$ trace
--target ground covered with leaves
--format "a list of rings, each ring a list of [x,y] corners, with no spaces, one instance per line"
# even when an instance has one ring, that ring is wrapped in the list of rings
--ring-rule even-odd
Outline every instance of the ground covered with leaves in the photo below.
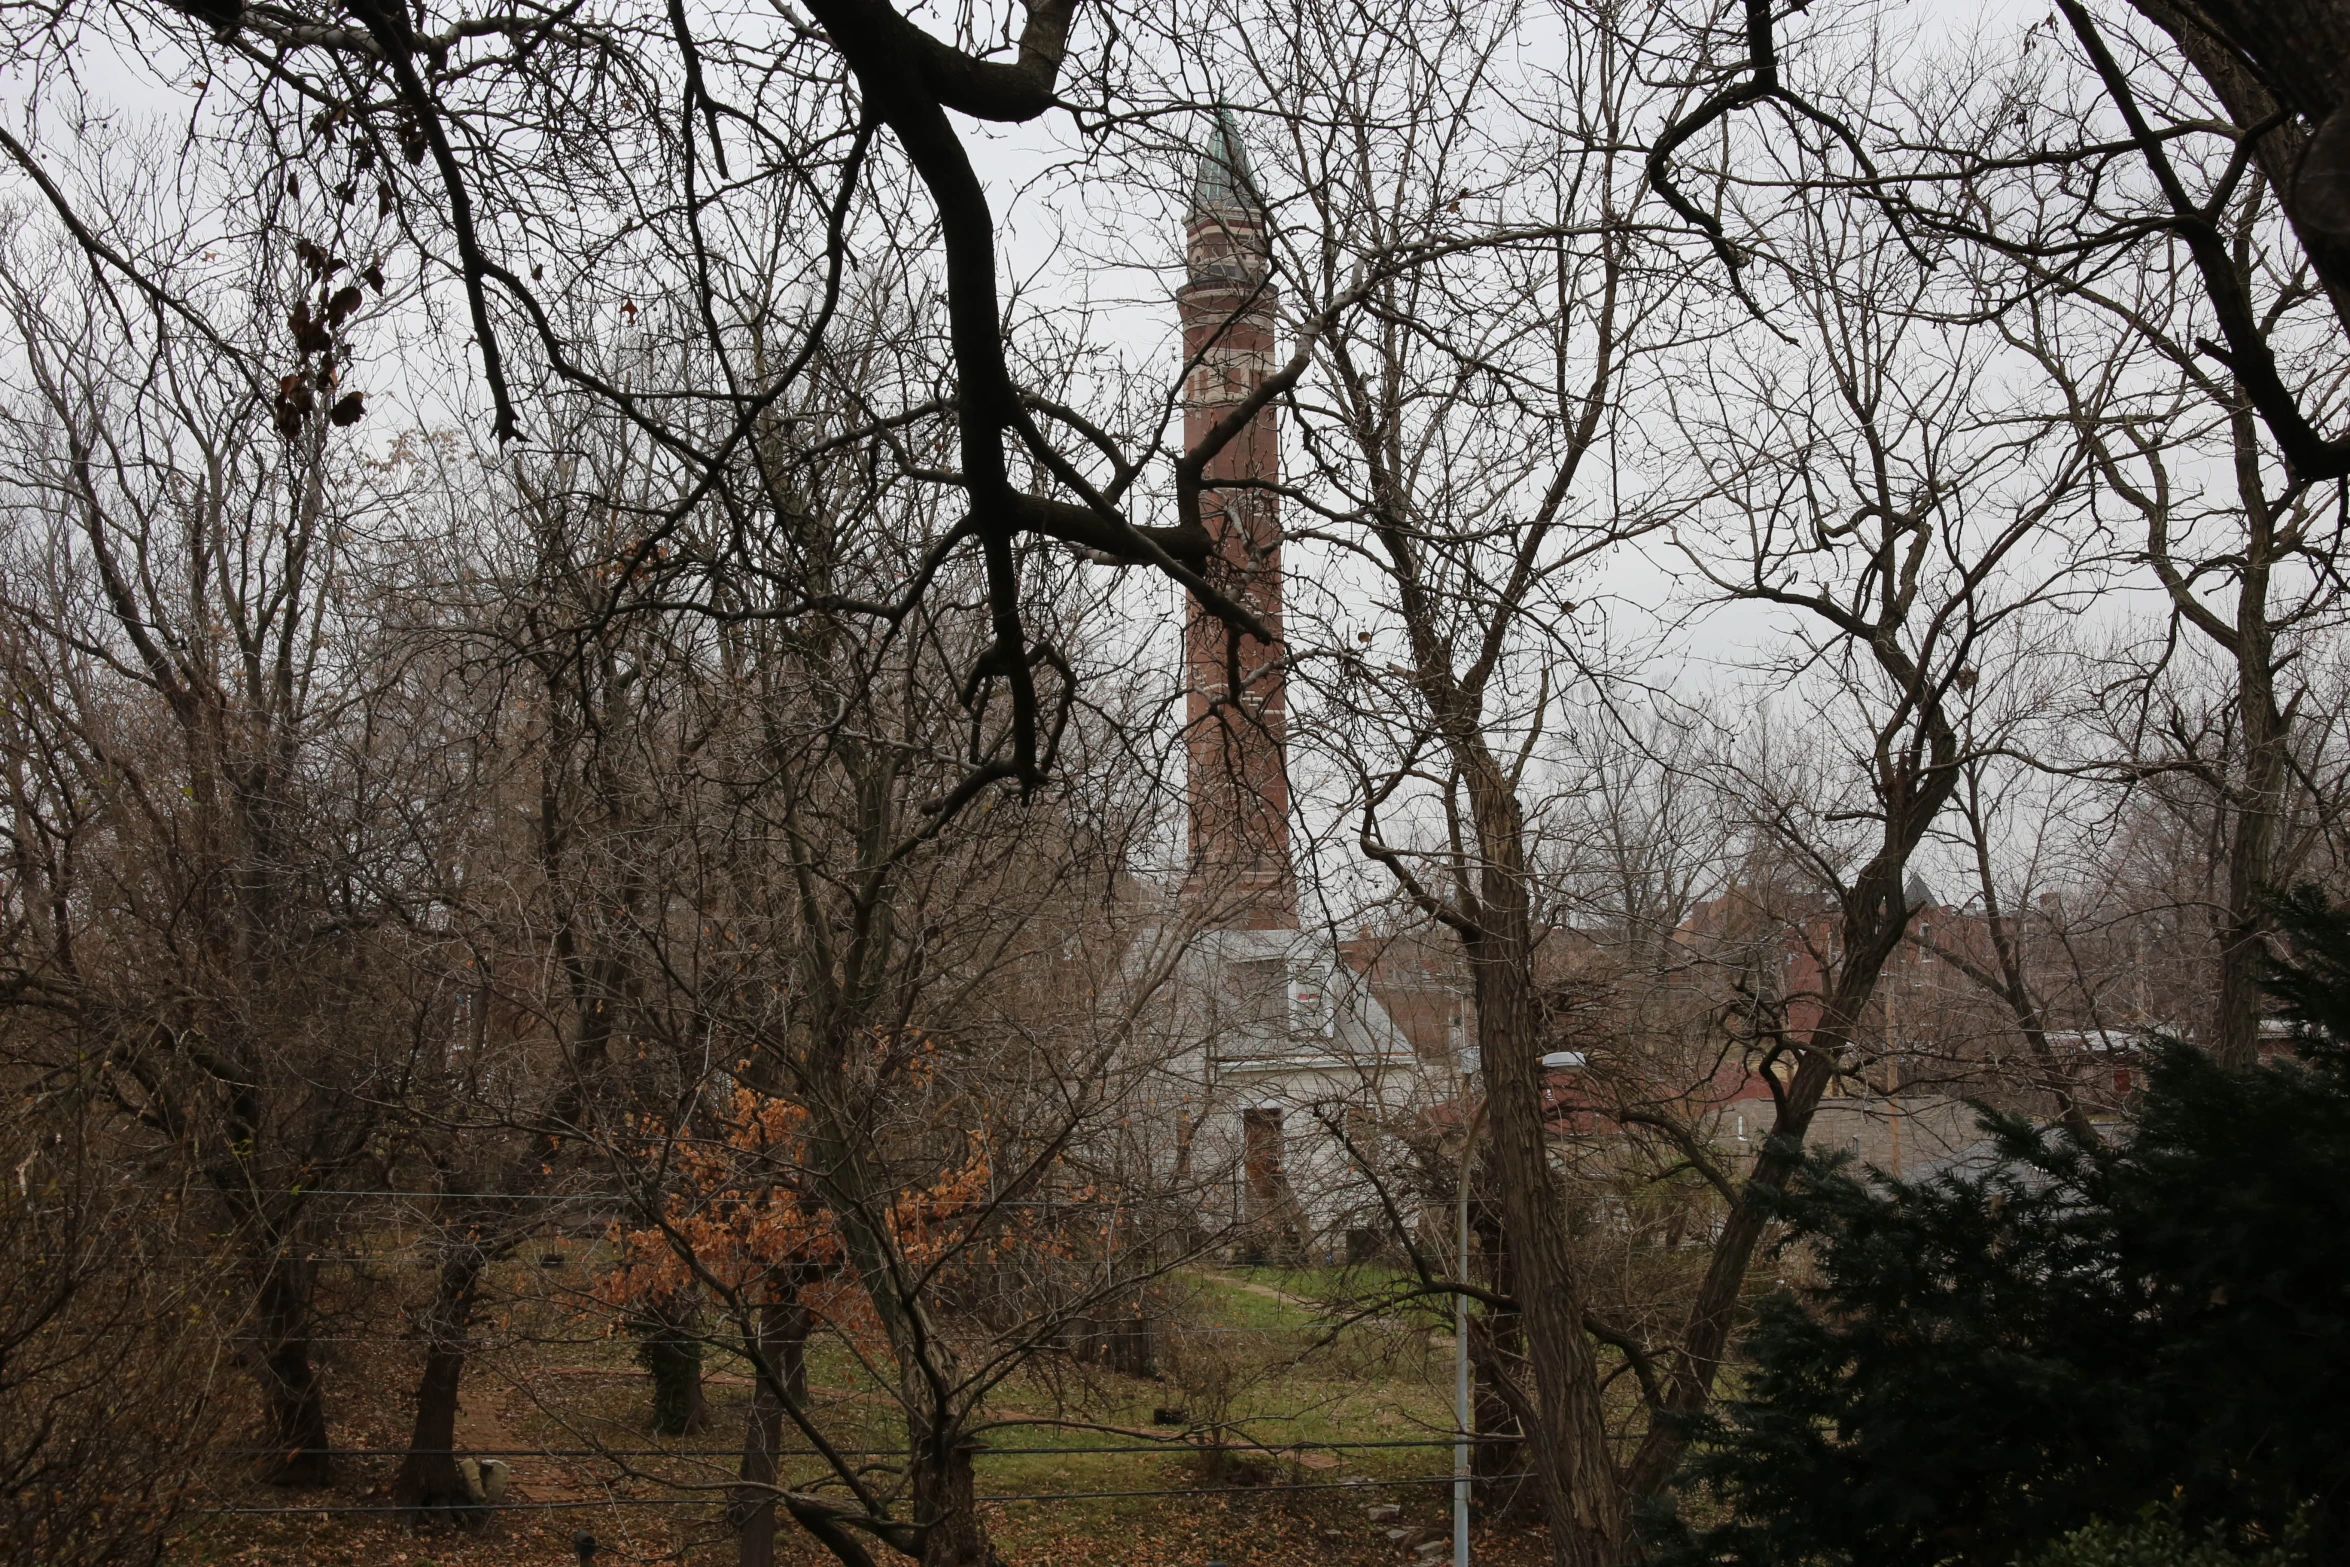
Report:
[[[1032,1378],[1006,1388],[978,1477],[991,1537],[1011,1567],[1283,1567],[1386,1567],[1425,1560],[1419,1548],[1450,1533],[1449,1471],[1449,1342],[1419,1321],[1370,1322],[1332,1338],[1299,1293],[1316,1281],[1233,1269],[1198,1274],[1181,1324],[1165,1333],[1158,1377]],[[399,1331],[406,1299],[429,1281],[386,1270],[357,1280],[334,1350],[336,1473],[331,1487],[289,1491],[262,1485],[237,1382],[223,1382],[219,1446],[167,1558],[176,1567],[560,1567],[577,1561],[576,1536],[596,1537],[595,1567],[658,1563],[721,1567],[736,1555],[722,1512],[751,1391],[747,1365],[714,1349],[706,1360],[707,1429],[668,1439],[650,1432],[650,1380],[627,1337],[583,1284],[602,1261],[594,1243],[552,1243],[507,1270],[489,1338],[466,1381],[458,1443],[468,1453],[506,1455],[510,1485],[502,1509],[420,1525],[390,1505],[417,1352]],[[864,1428],[877,1451],[892,1441],[889,1403],[849,1355],[812,1355],[810,1396],[834,1431]],[[1504,1567],[1543,1559],[1543,1540],[1523,1494],[1472,1530],[1475,1560]],[[1152,1422],[1169,1405],[1186,1406],[1195,1422],[1232,1422],[1244,1445],[1211,1455]],[[779,1534],[778,1562],[813,1567],[833,1559],[788,1524]],[[1087,1431],[1054,1423],[1080,1414],[1106,1428]]]

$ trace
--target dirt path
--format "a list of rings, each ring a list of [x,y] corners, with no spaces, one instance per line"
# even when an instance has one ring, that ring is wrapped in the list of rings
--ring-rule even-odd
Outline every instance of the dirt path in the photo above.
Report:
[[[604,1486],[583,1479],[570,1462],[553,1457],[525,1456],[531,1444],[515,1434],[525,1396],[519,1389],[477,1387],[462,1399],[456,1426],[456,1445],[463,1451],[509,1454],[508,1500],[539,1502],[583,1502],[603,1500],[609,1493]]]
[[[1318,1312],[1320,1308],[1317,1303],[1281,1290],[1273,1286],[1227,1273],[1216,1273],[1215,1277],[1243,1291],[1271,1299],[1311,1312]]]
[[[1301,1297],[1260,1282],[1219,1271],[1211,1275],[1220,1281],[1246,1292],[1275,1300],[1310,1314],[1321,1315],[1324,1309],[1321,1303]],[[1399,1327],[1409,1326],[1398,1319],[1382,1315],[1373,1315],[1356,1319],[1360,1325]],[[1453,1335],[1439,1330],[1430,1330],[1427,1341],[1431,1347],[1450,1348],[1453,1343]]]

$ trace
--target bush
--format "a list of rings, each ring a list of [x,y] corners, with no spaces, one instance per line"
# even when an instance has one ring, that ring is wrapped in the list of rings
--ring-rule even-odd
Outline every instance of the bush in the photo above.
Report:
[[[2122,1544],[2093,1525],[2156,1505],[2207,1549],[2259,1554],[2296,1529],[2314,1561],[2334,1561],[2350,1533],[2350,1105],[2350,918],[2305,893],[2279,911],[2299,950],[2273,987],[2302,1027],[2297,1059],[2230,1073],[2183,1043],[2156,1046],[2135,1128],[2108,1146],[1985,1113],[2000,1160],[1990,1171],[1904,1182],[1814,1158],[1776,1206],[1814,1262],[1816,1282],[1765,1301],[1747,1343],[1752,1365],[1742,1392],[1701,1423],[1678,1487],[1723,1521],[1693,1528],[1669,1510],[1646,1523],[1661,1553],[1687,1560],[1898,1567],[2017,1560],[2067,1537],[2084,1550]]]
[[[208,1338],[195,1315],[204,1276],[182,1260],[194,1244],[175,1234],[172,1206],[94,1178],[71,1133],[19,1124],[0,1149],[0,1395],[0,1560],[52,1567],[127,1567],[159,1561],[169,1529],[184,1507],[197,1427],[209,1384]]]
[[[2064,1536],[2018,1563],[2018,1567],[2293,1567],[2304,1558],[2297,1540],[2245,1555],[2230,1550],[2225,1542],[2208,1533],[2198,1534],[2184,1527],[2172,1513],[2151,1507],[2128,1523],[2097,1522]]]

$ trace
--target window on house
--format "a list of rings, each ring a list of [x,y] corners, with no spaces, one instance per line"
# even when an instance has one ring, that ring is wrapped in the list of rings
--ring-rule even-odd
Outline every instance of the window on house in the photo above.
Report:
[[[1285,1028],[1288,1022],[1289,986],[1285,963],[1280,958],[1236,960],[1225,964],[1222,974],[1223,1004],[1228,1024],[1256,1028]]]
[[[1245,1177],[1252,1195],[1267,1202],[1277,1196],[1284,1173],[1282,1112],[1277,1109],[1254,1109],[1243,1112],[1243,1160]]]

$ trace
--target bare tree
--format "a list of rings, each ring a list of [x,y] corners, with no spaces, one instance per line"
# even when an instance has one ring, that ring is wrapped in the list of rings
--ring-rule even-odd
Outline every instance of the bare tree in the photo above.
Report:
[[[1959,788],[1971,749],[1996,740],[1966,722],[1995,633],[2063,580],[2075,562],[2051,526],[2076,512],[2088,455],[2059,421],[2002,397],[1990,369],[2005,345],[1969,322],[1984,278],[1940,268],[1873,202],[1826,199],[1793,201],[1774,212],[1772,321],[1708,364],[1702,398],[1681,392],[1682,434],[1713,485],[1712,527],[1678,534],[1695,574],[1732,600],[1792,611],[1784,693],[1769,714],[1817,740],[1843,737],[1834,769],[1820,765],[1816,791],[1753,776],[1750,806],[1832,900],[1818,994],[1792,997],[1758,1034],[1756,1068],[1771,1085],[1774,1121],[1720,1236],[1674,1353],[1665,1413],[1696,1411],[1708,1396],[1735,1328],[1739,1288],[1766,1224],[1752,1191],[1786,1183],[1823,1094],[1869,1055],[1871,995],[1909,928],[1908,866]],[[1684,1440],[1673,1421],[1652,1424],[1629,1468],[1630,1485],[1646,1493],[1665,1483]],[[1790,173],[1833,155],[1837,133],[1830,127],[1775,151]]]
[[[1203,1246],[1197,1201],[1170,1195],[1167,1166],[1126,1146],[1135,1105],[1155,1067],[1135,1025],[1152,989],[1124,971],[1133,919],[1122,880],[1160,811],[1153,702],[1111,679],[1117,589],[1064,567],[1022,612],[1053,635],[1040,680],[1065,768],[1027,807],[960,806],[972,755],[1002,741],[968,679],[967,626],[921,602],[877,622],[865,610],[875,592],[919,569],[953,602],[985,582],[960,562],[915,563],[959,527],[892,458],[936,429],[872,430],[866,409],[931,369],[916,351],[928,297],[884,279],[851,303],[874,330],[835,348],[764,426],[757,450],[777,569],[736,576],[713,598],[671,599],[656,563],[627,580],[662,461],[635,430],[586,399],[559,455],[516,462],[454,543],[471,553],[470,573],[423,571],[416,589],[479,684],[480,742],[496,759],[476,805],[527,819],[526,832],[487,826],[444,893],[481,986],[471,1026],[518,1040],[541,1089],[459,1103],[468,1139],[431,1157],[453,1189],[430,1358],[409,1460],[411,1501],[449,1500],[453,1400],[486,1267],[529,1230],[524,1198],[575,1192],[628,1217],[643,1297],[703,1302],[698,1337],[748,1358],[758,1381],[741,1467],[725,1481],[746,1562],[770,1558],[778,1508],[843,1561],[865,1563],[877,1546],[928,1563],[978,1563],[993,1557],[974,1499],[972,1456],[993,1427],[1060,1416],[1004,1415],[989,1400],[1041,1358],[1080,1354],[1097,1322]],[[907,1458],[878,1467],[804,1382],[811,1334],[847,1348],[896,1406]],[[827,1460],[825,1481],[784,1486],[774,1457],[787,1429]],[[667,547],[703,559],[743,517],[720,505]]]
[[[1062,111],[1123,121],[1121,59],[1078,71],[1085,7],[1062,0],[961,20],[941,38],[884,0],[827,0],[777,23],[669,8],[599,15],[502,10],[422,15],[374,4],[352,13],[162,3],[20,24],[11,39],[20,62],[73,60],[81,27],[108,31],[185,82],[217,70],[251,86],[234,125],[305,215],[342,222],[364,188],[411,227],[408,241],[381,241],[386,266],[414,260],[463,306],[498,443],[547,433],[525,417],[532,398],[555,386],[595,399],[660,455],[666,494],[647,502],[625,577],[661,576],[674,590],[721,598],[729,574],[768,571],[787,499],[764,485],[758,452],[779,407],[831,349],[853,253],[878,248],[937,273],[943,319],[920,341],[947,393],[923,409],[867,407],[875,429],[933,417],[951,432],[950,445],[894,445],[889,459],[958,512],[954,525],[859,602],[877,622],[902,620],[949,557],[975,559],[988,584],[967,678],[1001,715],[1000,749],[971,752],[955,806],[1002,782],[1033,790],[1051,769],[1054,720],[1035,683],[1054,650],[1026,633],[1033,540],[1149,567],[1179,582],[1238,635],[1269,642],[1270,630],[1208,578],[1197,483],[1177,482],[1173,524],[1134,521],[1137,479],[1166,451],[1158,428],[1116,433],[1019,380],[1032,357],[1007,340],[994,211],[952,115],[1021,126]],[[191,301],[105,234],[32,148],[5,143],[104,276],[201,321]],[[656,390],[634,379],[629,327],[653,306],[697,351],[665,368],[685,378]],[[722,496],[738,516],[712,556],[673,551],[700,509]],[[754,326],[740,304],[780,277],[806,281]],[[1179,454],[1178,471],[1197,475],[1234,435],[1219,427]],[[798,584],[783,613],[825,605],[823,589]]]
[[[1306,467],[1285,489],[1315,520],[1296,533],[1323,542],[1369,592],[1319,627],[1326,648],[1306,663],[1326,709],[1320,742],[1351,775],[1360,849],[1458,945],[1472,997],[1490,1151],[1508,1246],[1509,1305],[1523,1321],[1531,1385],[1514,1398],[1560,1563],[1613,1561],[1628,1547],[1622,1494],[1608,1440],[1585,1281],[1575,1268],[1565,1201],[1551,1173],[1542,1078],[1535,837],[1525,798],[1525,769],[1577,654],[1569,589],[1582,562],[1651,521],[1590,500],[1628,361],[1653,343],[1633,231],[1639,171],[1621,152],[1639,93],[1632,49],[1609,27],[1579,29],[1555,78],[1527,84],[1521,119],[1486,128],[1470,110],[1511,39],[1509,15],[1406,11],[1366,30],[1306,8],[1284,8],[1277,25],[1295,60],[1262,62],[1269,101],[1287,114],[1283,162],[1299,193],[1285,226],[1313,374],[1288,401]],[[1432,259],[1396,275],[1386,258],[1417,249]],[[1415,810],[1433,829],[1423,842],[1402,827]],[[1353,287],[1361,308],[1335,309]]]
[[[58,1073],[31,1081],[4,1136],[12,1178],[0,1191],[0,1494],[0,1537],[13,1557],[76,1567],[159,1561],[190,1496],[202,1414],[218,1392],[209,1371],[216,1348],[196,1304],[221,1282],[210,1270],[184,1265],[188,1211],[120,1181],[123,1156],[89,1074]]]
[[[8,255],[0,279],[20,350],[5,427],[11,480],[5,593],[17,705],[7,719],[17,925],[7,1001],[23,1058],[99,1062],[95,1082],[123,1118],[188,1161],[241,1255],[275,1474],[289,1483],[323,1478],[329,1445],[324,1391],[313,1351],[314,1240],[325,1213],[309,1193],[364,1165],[403,1066],[411,992],[374,934],[402,919],[400,875],[370,771],[396,765],[397,735],[369,727],[368,627],[341,596],[346,569],[381,497],[316,400],[348,353],[350,302],[329,306],[318,268],[290,258],[249,280],[269,314],[289,299],[314,332],[283,387],[255,386],[244,364],[172,317],[87,310],[34,241]],[[316,410],[295,419],[281,410],[297,391]]]
[[[837,625],[743,623],[720,639],[661,720],[680,768],[644,778],[662,808],[634,832],[642,889],[622,927],[603,921],[598,945],[629,943],[632,984],[611,1003],[624,1033],[668,1065],[629,1118],[597,1133],[644,1221],[663,1237],[757,1369],[760,1430],[789,1426],[829,1461],[828,1486],[775,1491],[757,1439],[741,1473],[844,1561],[866,1561],[868,1540],[927,1563],[981,1563],[993,1558],[974,1500],[972,1457],[987,1430],[1026,1419],[992,1412],[989,1396],[1037,1357],[1067,1346],[1094,1314],[1194,1252],[1197,1215],[1152,1185],[1157,1170],[1114,1158],[1118,1130],[1149,1067],[1131,1049],[1133,996],[1120,993],[1115,908],[1122,806],[1115,791],[1057,794],[1022,811],[981,812],[944,837],[926,804],[956,785],[956,764],[927,738],[958,707],[951,632],[916,615],[902,640],[868,641]],[[805,1394],[795,1313],[814,1310],[814,1326],[851,1345],[896,1406],[909,1453],[901,1470],[877,1472]],[[744,1191],[778,1186],[797,1194],[789,1244],[745,1252],[724,1214]],[[723,1148],[759,1170],[679,1187],[668,1173]],[[754,1111],[786,1115],[791,1129],[747,1149],[728,1127]],[[1124,748],[1105,726],[1101,762],[1115,763]],[[1072,731],[1072,763],[1095,746]]]

